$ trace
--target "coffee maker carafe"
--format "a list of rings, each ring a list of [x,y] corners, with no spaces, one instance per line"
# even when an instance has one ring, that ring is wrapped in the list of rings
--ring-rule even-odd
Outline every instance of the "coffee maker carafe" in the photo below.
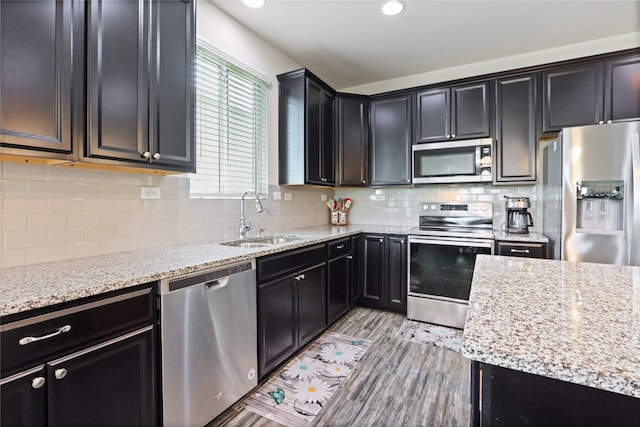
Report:
[[[522,234],[528,234],[529,232],[528,227],[534,226],[531,214],[527,210],[530,206],[529,198],[525,197],[513,197],[505,196],[506,211],[507,215],[506,231],[509,233]]]

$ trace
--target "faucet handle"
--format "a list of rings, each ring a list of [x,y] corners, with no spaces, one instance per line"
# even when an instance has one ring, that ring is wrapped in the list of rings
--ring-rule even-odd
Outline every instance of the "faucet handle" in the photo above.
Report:
[[[263,232],[265,231],[265,228],[261,226],[260,222],[260,218],[258,217],[257,219],[258,223],[256,227],[256,237],[261,237]]]

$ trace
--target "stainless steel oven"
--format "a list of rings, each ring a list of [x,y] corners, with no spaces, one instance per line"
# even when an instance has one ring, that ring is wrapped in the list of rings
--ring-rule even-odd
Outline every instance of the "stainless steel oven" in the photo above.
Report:
[[[437,143],[426,143],[413,145],[412,149],[413,155],[412,159],[413,179],[413,184],[463,183],[484,182],[489,182],[493,181],[492,164],[492,138],[451,141]]]
[[[456,203],[433,202],[421,204],[420,226],[412,230],[409,237],[410,248],[408,252],[409,261],[408,298],[407,304],[408,318],[462,329],[464,325],[476,256],[480,254],[493,254],[492,203],[486,202]]]

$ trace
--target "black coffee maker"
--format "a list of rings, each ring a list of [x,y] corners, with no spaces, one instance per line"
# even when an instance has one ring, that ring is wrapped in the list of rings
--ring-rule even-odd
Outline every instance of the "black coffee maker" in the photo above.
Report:
[[[507,215],[506,232],[518,234],[528,234],[529,232],[528,227],[534,226],[531,214],[527,210],[530,206],[529,198],[525,197],[513,197],[505,196],[506,211]]]

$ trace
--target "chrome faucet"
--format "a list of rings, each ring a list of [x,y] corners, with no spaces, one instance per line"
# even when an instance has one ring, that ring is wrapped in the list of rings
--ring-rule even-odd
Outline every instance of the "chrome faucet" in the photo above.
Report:
[[[239,238],[243,240],[246,236],[246,233],[251,230],[251,224],[249,221],[249,225],[246,224],[245,219],[244,208],[244,204],[245,196],[252,194],[255,198],[255,204],[256,212],[260,213],[264,211],[258,196],[254,191],[248,190],[242,193],[240,201],[240,221]]]

